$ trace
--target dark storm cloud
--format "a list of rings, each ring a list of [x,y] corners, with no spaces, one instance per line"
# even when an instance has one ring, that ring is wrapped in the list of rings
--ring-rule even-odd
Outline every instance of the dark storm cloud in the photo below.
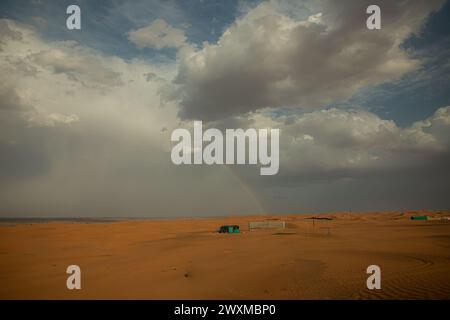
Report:
[[[364,87],[396,79],[418,67],[419,61],[411,58],[399,47],[412,33],[418,32],[430,13],[440,8],[444,1],[382,1],[378,3],[382,9],[382,29],[377,31],[368,30],[364,24],[368,16],[365,11],[371,1],[326,1],[310,9],[316,14],[301,22],[288,17],[274,3],[262,3],[237,20],[222,36],[216,44],[206,44],[199,50],[187,50],[180,52],[181,62],[177,79],[178,97],[181,101],[180,117],[213,120],[232,115],[244,114],[261,108],[289,106],[296,107],[318,107],[345,100]]]

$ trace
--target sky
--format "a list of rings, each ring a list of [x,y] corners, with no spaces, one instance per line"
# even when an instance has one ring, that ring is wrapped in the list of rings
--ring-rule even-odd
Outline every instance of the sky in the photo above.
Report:
[[[373,2],[362,0],[319,0],[215,1],[211,0],[165,1],[150,0],[126,1],[4,1],[0,5],[0,217],[193,217],[244,214],[277,214],[318,212],[429,209],[448,209],[450,204],[450,2],[442,0],[376,1],[381,10],[381,30],[368,30],[366,8]],[[256,165],[174,165],[171,160],[171,132],[178,128],[192,128],[193,120],[201,120],[206,128],[276,128],[280,130],[280,171],[274,176],[261,176]],[[68,30],[66,8],[74,3],[81,7],[81,30]]]

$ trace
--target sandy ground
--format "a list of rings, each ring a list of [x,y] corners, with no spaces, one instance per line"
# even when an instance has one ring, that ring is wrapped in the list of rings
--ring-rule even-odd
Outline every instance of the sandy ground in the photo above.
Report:
[[[339,213],[319,216],[334,218],[330,221],[317,221],[305,220],[309,215],[296,215],[269,217],[233,217],[217,219],[181,219],[161,221],[124,221],[108,223],[81,223],[59,222],[7,225],[0,225],[0,299],[7,299],[208,299],[419,299],[450,299],[450,221],[410,221],[410,213],[393,213],[351,214]],[[287,229],[248,231],[247,222],[271,218],[283,219],[288,222]],[[66,285],[66,267],[72,264],[80,265],[82,271],[81,290],[67,290]],[[381,290],[367,290],[366,285],[366,267],[373,264],[381,266]],[[223,224],[239,224],[242,230],[241,234],[218,234],[214,230]]]

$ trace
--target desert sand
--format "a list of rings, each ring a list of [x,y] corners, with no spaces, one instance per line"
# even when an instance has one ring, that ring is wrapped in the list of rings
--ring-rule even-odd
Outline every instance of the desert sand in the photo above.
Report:
[[[386,212],[382,213],[339,213],[316,215],[259,216],[241,216],[221,218],[158,220],[129,220],[100,223],[63,222],[0,224],[0,299],[406,299],[450,299],[450,221],[411,221],[410,216],[417,213]],[[248,221],[278,219],[287,221],[287,228],[248,231]],[[66,268],[73,263],[81,267],[81,290],[67,290],[66,285]],[[367,290],[366,285],[366,268],[373,263],[381,267],[381,290]],[[238,224],[241,228],[241,234],[218,234],[215,229],[224,224]],[[311,216],[332,218],[332,220],[307,220]],[[450,212],[432,212],[433,216],[448,216]]]

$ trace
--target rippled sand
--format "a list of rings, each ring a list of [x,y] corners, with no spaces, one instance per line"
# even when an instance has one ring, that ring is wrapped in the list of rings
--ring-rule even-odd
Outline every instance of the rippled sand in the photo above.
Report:
[[[184,219],[153,221],[122,221],[107,223],[62,222],[5,224],[0,227],[0,299],[94,298],[99,299],[291,299],[450,299],[450,221],[410,221],[410,213],[392,213],[350,214],[341,213],[320,215],[334,220],[306,220],[312,215],[302,215],[251,217],[233,217],[217,219]],[[287,228],[283,230],[268,230],[248,231],[247,222],[271,218],[287,220]],[[72,264],[80,265],[82,272],[81,291],[69,291],[66,287],[66,267]],[[366,267],[373,264],[381,266],[381,290],[366,290]],[[219,234],[214,231],[222,224],[240,224],[242,234]],[[448,212],[431,214],[437,216],[450,214]]]

